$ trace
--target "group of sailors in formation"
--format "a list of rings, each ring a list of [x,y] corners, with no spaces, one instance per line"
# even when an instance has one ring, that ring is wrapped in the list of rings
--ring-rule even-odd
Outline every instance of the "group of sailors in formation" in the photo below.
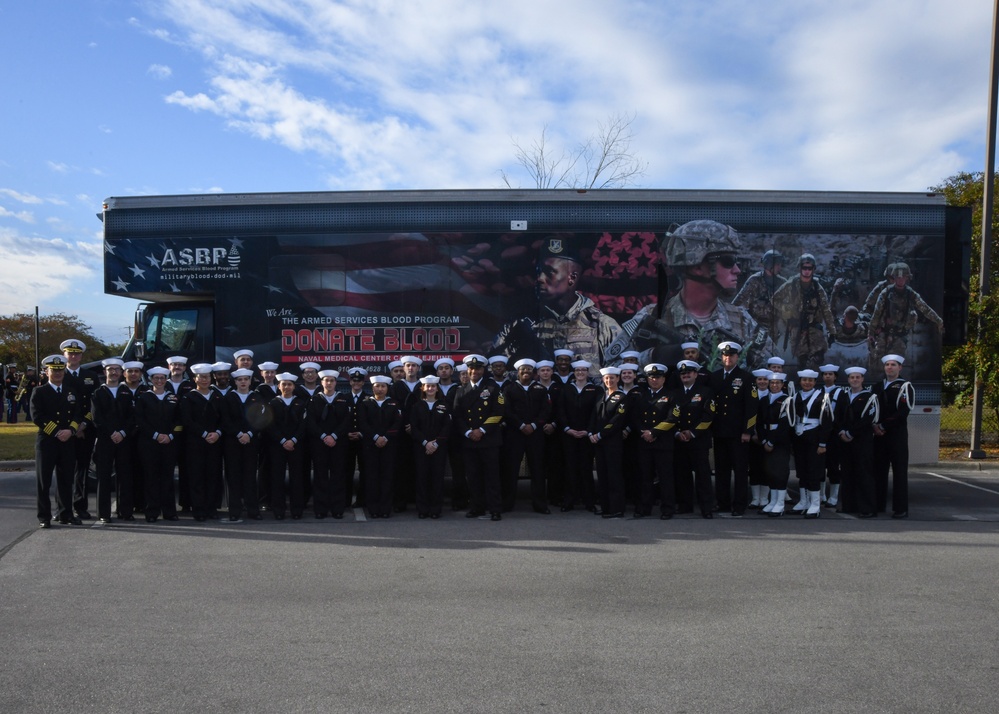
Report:
[[[93,449],[99,522],[112,523],[112,490],[119,520],[174,521],[188,511],[196,521],[262,519],[267,510],[276,520],[304,518],[309,503],[314,519],[341,518],[349,508],[366,508],[370,518],[387,518],[415,504],[418,518],[439,519],[444,512],[446,475],[450,473],[450,508],[469,517],[498,521],[516,506],[518,480],[523,471],[530,480],[531,509],[540,514],[583,508],[606,518],[623,518],[630,505],[635,518],[692,513],[711,519],[719,510],[740,518],[751,508],[773,518],[790,512],[817,519],[823,506],[867,518],[886,510],[890,469],[893,518],[907,517],[907,416],[913,402],[913,386],[899,377],[905,358],[894,353],[883,357],[884,377],[865,389],[865,367],[845,368],[847,386],[837,385],[838,365],[799,371],[793,385],[776,356],[752,373],[738,365],[742,347],[733,341],[719,344],[722,368],[710,373],[699,364],[697,343],[683,344],[684,359],[673,366],[653,362],[640,367],[637,353],[625,353],[622,365],[599,369],[599,385],[589,362],[557,349],[554,361],[519,359],[507,373],[507,358],[469,354],[458,363],[448,357],[435,361],[431,375],[416,355],[389,364],[389,375],[370,375],[361,367],[346,369],[347,388],[341,387],[341,372],[310,361],[299,364],[297,375],[270,361],[254,366],[250,349],[234,352],[234,363],[190,364],[182,357],[168,358],[166,367],[104,359],[104,377],[78,369],[85,346],[78,340],[66,340],[62,353],[42,360],[48,380],[31,394],[31,417],[39,429],[36,450],[39,525],[47,529],[53,520],[50,492],[54,473],[58,523],[79,525],[89,517],[86,475]],[[792,458],[799,488],[797,501],[787,500]]]

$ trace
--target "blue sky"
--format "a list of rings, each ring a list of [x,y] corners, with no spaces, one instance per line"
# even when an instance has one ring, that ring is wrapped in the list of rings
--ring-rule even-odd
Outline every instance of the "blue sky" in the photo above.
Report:
[[[839,3],[775,0],[756,7],[732,0],[431,2],[335,2],[331,0],[44,0],[32,3],[1,1],[0,41],[3,136],[0,152],[0,314],[62,311],[81,316],[102,340],[124,341],[136,302],[103,294],[100,224],[95,216],[107,196],[217,192],[502,187],[501,170],[518,185],[531,185],[515,166],[513,141],[530,144],[546,125],[551,145],[572,147],[615,113],[634,115],[632,151],[649,165],[637,186],[659,188],[921,191],[958,171],[983,169],[992,3],[987,0],[846,0]]]

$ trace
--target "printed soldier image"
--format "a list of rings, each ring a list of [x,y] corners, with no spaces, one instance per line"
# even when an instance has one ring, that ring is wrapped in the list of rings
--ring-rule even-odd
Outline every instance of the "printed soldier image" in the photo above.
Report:
[[[881,291],[877,298],[868,329],[868,341],[870,345],[870,359],[872,364],[878,364],[883,356],[890,353],[905,356],[910,335],[920,315],[935,325],[938,331],[943,331],[943,320],[908,283],[913,276],[907,263],[900,262],[891,266],[890,277],[892,284]]]
[[[621,331],[620,325],[604,313],[587,297],[578,290],[584,266],[578,252],[562,237],[550,236],[543,239],[536,268],[537,274],[535,288],[538,301],[537,319],[524,317],[504,325],[488,350],[491,354],[505,356],[515,361],[522,358],[553,359],[555,350],[562,348],[570,350],[576,358],[600,365],[610,361],[606,357],[607,349]]]
[[[702,359],[710,371],[720,367],[718,344],[733,341],[745,346],[745,363],[756,365],[764,355],[774,353],[773,345],[767,330],[752,317],[748,310],[723,299],[734,294],[741,271],[737,259],[740,243],[739,235],[732,227],[710,220],[694,220],[667,234],[660,248],[660,261],[682,280],[680,290],[663,305],[653,303],[644,307],[622,326],[622,331],[610,349],[610,357],[615,358],[628,349],[641,352],[641,363],[657,362],[671,364],[682,358],[681,343],[698,342]]]
[[[798,258],[799,276],[788,281],[775,293],[773,300],[775,316],[779,329],[778,341],[783,349],[790,347],[800,369],[817,370],[823,361],[831,339],[836,333],[836,322],[829,305],[829,301],[825,291],[815,278],[816,258],[808,252]]]
[[[763,254],[762,260],[763,270],[756,272],[747,279],[733,301],[733,305],[746,307],[752,317],[772,335],[776,332],[773,301],[773,297],[777,290],[784,284],[785,280],[780,274],[786,259],[778,252],[772,249]]]

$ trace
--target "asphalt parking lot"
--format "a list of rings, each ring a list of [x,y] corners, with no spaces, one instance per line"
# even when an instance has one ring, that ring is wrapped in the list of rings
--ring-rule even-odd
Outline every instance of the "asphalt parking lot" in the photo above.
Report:
[[[999,535],[999,473],[942,466],[913,469],[909,519],[861,520],[827,511],[815,522],[794,518],[604,520],[582,511],[541,517],[525,507],[492,524],[448,512],[440,521],[418,520],[413,512],[370,522],[360,512],[341,521],[194,522],[36,527],[32,473],[0,473],[0,684],[4,712],[204,710],[263,712],[980,712],[993,710],[999,665],[996,558]]]

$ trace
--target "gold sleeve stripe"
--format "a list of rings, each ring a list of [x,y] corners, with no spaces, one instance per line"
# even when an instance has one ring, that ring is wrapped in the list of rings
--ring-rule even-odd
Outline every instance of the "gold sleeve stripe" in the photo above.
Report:
[[[676,426],[676,423],[665,422],[661,422],[654,425],[653,430],[666,431],[670,430]]]
[[[49,422],[44,426],[43,430],[46,435],[52,435],[54,432],[57,426],[55,422]]]
[[[502,416],[494,416],[486,419],[485,424],[499,424],[502,420]]]
[[[751,428],[755,427],[757,421],[757,417],[754,415],[755,416],[751,416],[747,423],[747,429],[751,429]]]
[[[74,421],[70,423],[70,427],[75,431],[79,429],[79,423]]]
[[[702,422],[696,426],[695,429],[700,431],[709,429],[711,425],[711,422]]]

